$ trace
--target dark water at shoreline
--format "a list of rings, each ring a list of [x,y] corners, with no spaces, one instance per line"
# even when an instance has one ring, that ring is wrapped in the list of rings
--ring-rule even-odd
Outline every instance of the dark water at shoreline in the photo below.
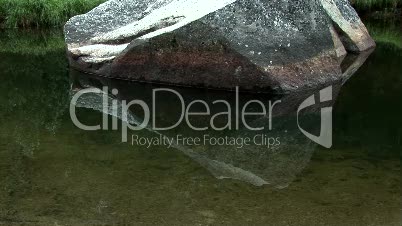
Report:
[[[75,127],[71,121],[68,110],[72,87],[63,49],[48,51],[46,55],[14,53],[1,53],[0,74],[2,81],[0,85],[0,225],[118,225],[122,224],[207,225],[402,225],[401,184],[402,91],[401,50],[380,42],[378,47],[359,71],[340,88],[334,107],[334,147],[329,150],[310,144],[302,137],[304,143],[299,143],[297,129],[289,131],[285,138],[296,139],[295,145],[286,146],[279,152],[268,152],[251,156],[252,164],[241,158],[243,169],[251,165],[253,170],[261,170],[272,184],[259,187],[240,180],[218,180],[209,168],[211,164],[185,151],[158,146],[149,149],[122,143],[120,131],[85,132]],[[95,124],[102,120],[102,114],[94,110],[82,108],[77,112],[84,122]],[[216,93],[203,90],[184,90],[185,97],[191,100],[201,96],[212,100],[216,94],[225,97],[233,94]],[[164,111],[157,116],[167,122],[174,109],[169,99],[163,101]],[[95,83],[114,85],[122,90],[127,86],[111,79]],[[141,131],[133,133],[147,138],[157,135],[152,131]],[[153,86],[137,85],[137,95],[143,94]],[[216,157],[237,162],[242,156],[235,158],[229,155]],[[170,137],[177,133],[191,133],[185,130],[164,134]],[[278,113],[281,122],[288,118]],[[210,151],[200,148],[195,151]],[[235,136],[246,136],[240,132]]]

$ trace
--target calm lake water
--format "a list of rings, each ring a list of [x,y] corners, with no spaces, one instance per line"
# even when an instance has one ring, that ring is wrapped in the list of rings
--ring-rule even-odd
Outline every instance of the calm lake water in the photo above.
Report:
[[[282,99],[286,104],[273,112],[274,131],[262,131],[261,134],[280,138],[281,147],[269,147],[255,144],[238,149],[236,145],[214,146],[210,144],[198,146],[179,144],[169,148],[163,145],[148,147],[130,143],[133,136],[148,138],[162,137],[173,138],[180,134],[187,136],[228,136],[240,138],[257,136],[244,129],[228,132],[205,131],[197,134],[184,125],[167,132],[157,132],[151,129],[135,132],[129,130],[129,143],[121,143],[121,131],[84,131],[74,126],[69,113],[70,99],[74,93],[87,87],[101,87],[117,88],[120,93],[108,101],[141,99],[150,104],[153,86],[93,77],[69,70],[65,57],[65,50],[56,44],[60,34],[45,34],[16,40],[14,35],[2,33],[0,37],[2,49],[0,53],[0,225],[122,225],[126,224],[161,225],[402,225],[401,193],[402,113],[402,50],[390,44],[380,43],[361,68],[348,80],[334,86],[333,116],[334,120],[334,146],[329,150],[312,143],[298,130],[294,107],[314,92],[283,96],[240,94],[240,105],[251,99],[264,101]],[[77,118],[89,125],[96,125],[102,121],[102,104],[99,94],[83,98],[77,105]],[[174,88],[184,96],[185,104],[198,98],[210,103],[221,98],[231,103],[235,100],[234,93],[181,88]],[[170,125],[177,119],[178,103],[174,96],[166,95],[157,101],[159,109],[156,118],[164,125]],[[303,116],[305,128],[319,127],[318,109],[312,109]],[[269,117],[251,118],[250,125],[257,126],[269,125]],[[354,57],[348,57],[341,66],[346,74],[353,68]],[[133,108],[128,120],[142,120],[142,112]],[[209,122],[201,117],[193,123],[200,126]],[[221,108],[215,107],[210,111],[219,112]],[[31,44],[39,47],[30,49]]]

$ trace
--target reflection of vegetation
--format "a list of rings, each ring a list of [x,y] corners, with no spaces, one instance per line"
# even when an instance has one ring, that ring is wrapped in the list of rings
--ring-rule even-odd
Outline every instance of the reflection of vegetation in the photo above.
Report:
[[[64,50],[65,46],[64,40],[62,32],[58,30],[50,31],[37,31],[23,32],[16,30],[8,30],[10,31],[0,33],[0,52],[7,53],[14,53],[36,55],[43,55],[56,50]]]
[[[38,46],[47,46],[39,41],[44,39],[40,34],[28,34],[21,33],[16,35],[21,39],[17,40],[13,38],[7,40],[3,36],[0,43],[5,46],[9,46],[14,43],[25,43],[27,46],[22,45],[21,49],[15,48],[1,48],[0,74],[2,78],[0,85],[0,119],[2,123],[0,135],[10,136],[26,155],[30,155],[39,145],[38,135],[43,131],[47,131],[52,133],[57,129],[60,118],[64,112],[68,102],[68,91],[69,85],[67,71],[67,65],[64,49],[56,48],[52,45],[44,49],[39,47],[33,49],[33,54],[28,48],[30,42],[25,42],[31,38],[36,41]]]
[[[385,22],[381,22],[379,23],[367,23],[367,27],[370,32],[370,33],[377,43],[378,42],[387,43],[391,44],[395,47],[401,49],[402,49],[402,32],[398,26],[394,24],[390,24]]]
[[[337,144],[343,147],[364,147],[365,150],[372,152],[376,156],[399,155],[401,148],[400,138],[402,133],[401,122],[402,106],[399,104],[402,97],[401,87],[402,81],[400,62],[401,51],[386,43],[378,43],[376,50],[370,57],[363,67],[350,79],[342,89],[335,108],[335,122],[336,126],[335,133]]]
[[[0,0],[0,24],[3,19],[5,27],[40,27],[61,26],[72,16],[84,13],[90,10],[105,0]]]
[[[368,9],[377,8],[381,9],[388,8],[397,8],[398,6],[398,2],[400,5],[400,0],[351,0],[352,3],[359,9]]]

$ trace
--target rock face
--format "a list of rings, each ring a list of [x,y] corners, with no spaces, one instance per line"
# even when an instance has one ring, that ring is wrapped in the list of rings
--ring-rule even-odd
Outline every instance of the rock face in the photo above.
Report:
[[[306,89],[333,82],[343,78],[338,58],[346,54],[346,50],[356,52],[363,51],[375,46],[365,27],[347,0],[311,0],[301,1],[279,0],[150,0],[143,1],[135,0],[110,0],[84,15],[77,16],[70,19],[65,26],[65,33],[70,63],[73,68],[102,76],[137,81],[222,89],[233,89],[237,86],[244,90],[259,92],[284,92],[299,89]]]

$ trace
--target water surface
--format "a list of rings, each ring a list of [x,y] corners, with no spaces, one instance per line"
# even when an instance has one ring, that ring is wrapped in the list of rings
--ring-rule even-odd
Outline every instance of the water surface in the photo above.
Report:
[[[206,163],[188,152],[189,147],[168,149],[163,146],[154,146],[150,149],[121,142],[121,131],[102,131],[90,132],[77,129],[71,121],[68,109],[72,92],[84,84],[95,86],[109,85],[119,87],[124,97],[144,97],[155,86],[102,79],[86,79],[85,75],[69,72],[63,47],[56,47],[47,34],[41,34],[34,40],[39,49],[23,51],[5,43],[24,45],[25,41],[14,40],[12,35],[2,34],[0,70],[1,81],[0,88],[0,225],[117,225],[121,224],[208,225],[402,225],[401,184],[402,90],[401,49],[382,42],[361,68],[339,90],[334,106],[334,147],[329,150],[311,143],[294,127],[287,132],[285,144],[278,153],[273,150],[251,149],[261,156],[250,155],[250,159],[244,159],[242,167],[264,173],[270,185],[256,186],[249,182],[236,179],[218,179]],[[231,147],[219,148],[207,146],[191,149],[197,153],[205,152],[221,160],[239,161],[240,155]],[[212,100],[217,96],[231,100],[232,94],[204,90],[180,89],[188,101],[199,97]],[[96,124],[102,120],[102,112],[82,106],[77,112],[80,119],[89,124]],[[175,111],[173,100],[167,98],[161,106],[165,109],[157,114],[159,118],[168,122]],[[277,114],[280,126],[294,125],[294,116],[288,116],[286,108]],[[163,134],[169,138],[179,133],[188,134],[193,133],[184,127]],[[148,138],[156,135],[154,131],[145,130],[130,133]],[[232,136],[247,136],[246,132],[230,133]],[[268,121],[255,119],[255,123],[264,125]],[[244,98],[264,98],[247,94]]]

